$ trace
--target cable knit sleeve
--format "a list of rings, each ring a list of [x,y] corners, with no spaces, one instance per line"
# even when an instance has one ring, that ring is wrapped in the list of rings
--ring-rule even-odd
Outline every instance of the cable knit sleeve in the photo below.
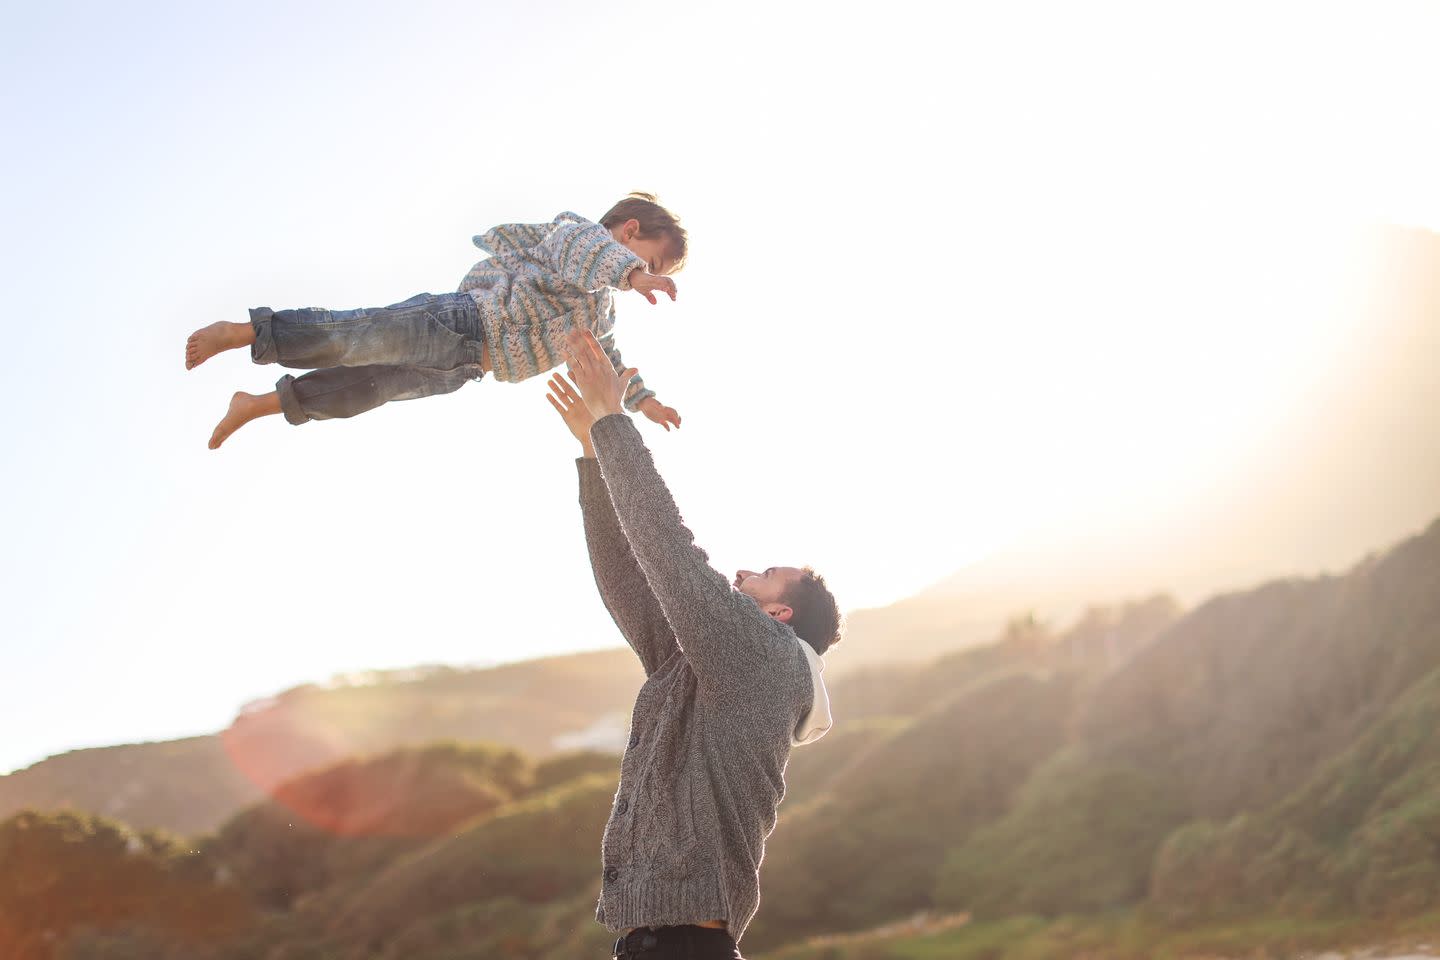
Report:
[[[682,650],[703,687],[727,702],[776,701],[786,711],[802,687],[808,691],[809,677],[801,678],[794,631],[765,614],[751,598],[731,588],[730,581],[711,566],[704,551],[696,545],[633,422],[625,415],[610,415],[592,425],[591,436],[604,479],[625,536]]]
[[[634,413],[639,410],[639,405],[646,399],[656,396],[655,391],[648,389],[641,377],[637,375],[628,384],[624,399],[624,407]],[[612,331],[599,338],[599,342],[617,374],[621,373],[627,368],[615,343],[614,335]]]
[[[651,675],[679,649],[672,631],[634,556],[621,528],[597,461],[581,457],[577,462],[584,529],[592,570],[601,598],[623,636],[639,657],[647,675]]]
[[[614,240],[609,231],[597,224],[586,221],[578,222],[566,220],[558,223],[535,249],[539,257],[567,282],[588,292],[594,292],[608,286],[624,290],[629,288],[628,277],[633,270],[644,265],[644,261],[622,244]]]

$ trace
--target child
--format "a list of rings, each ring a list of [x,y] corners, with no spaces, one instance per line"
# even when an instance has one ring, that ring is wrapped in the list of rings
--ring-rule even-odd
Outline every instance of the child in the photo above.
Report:
[[[214,450],[239,427],[258,417],[283,412],[288,422],[350,417],[390,401],[448,393],[486,373],[511,383],[536,376],[562,363],[567,331],[582,327],[594,332],[618,372],[626,368],[614,343],[615,310],[611,289],[635,289],[655,305],[657,290],[676,298],[676,286],[668,275],[682,269],[688,250],[687,233],[651,194],[633,193],[615,205],[597,224],[567,211],[547,224],[501,224],[473,241],[491,255],[470,269],[456,294],[422,294],[385,308],[333,311],[317,308],[287,310],[251,309],[249,323],[217,322],[194,332],[186,343],[186,368],[191,369],[220,352],[249,345],[253,361],[314,370],[302,376],[281,376],[273,393],[257,395],[237,392],[209,441]],[[624,405],[668,429],[682,420],[636,377],[630,382]]]

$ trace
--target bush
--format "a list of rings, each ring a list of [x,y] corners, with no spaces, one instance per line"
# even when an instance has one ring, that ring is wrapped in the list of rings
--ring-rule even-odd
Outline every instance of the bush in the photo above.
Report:
[[[1101,910],[1139,901],[1145,895],[1152,859],[1163,838],[1184,818],[1179,801],[1163,783],[1137,770],[1095,763],[1078,748],[1072,748],[1048,761],[1024,787],[1016,808],[999,821],[982,829],[948,857],[937,883],[936,900],[941,906],[974,911],[978,917],[1018,914],[1056,915],[1063,913]]]

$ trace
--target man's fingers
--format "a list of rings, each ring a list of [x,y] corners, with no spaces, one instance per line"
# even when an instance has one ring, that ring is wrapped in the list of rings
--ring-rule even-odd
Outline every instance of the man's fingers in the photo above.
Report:
[[[579,397],[569,383],[557,373],[553,375],[550,384],[552,390],[558,395],[566,400],[568,404],[579,402]]]
[[[654,305],[659,302],[652,292],[646,291],[642,291],[642,294],[650,304]]]
[[[567,336],[568,341],[578,357],[585,358],[604,358],[604,354],[594,334],[586,328],[573,328]]]
[[[584,345],[584,353],[588,361],[600,367],[609,367],[609,361],[597,339],[590,330],[581,330],[581,338]]]
[[[547,393],[546,398],[550,403],[562,417],[565,417],[567,413],[566,409],[557,401],[553,395]]]
[[[579,337],[577,331],[572,331],[568,338],[568,344],[571,349],[568,362],[572,372],[572,377],[585,377],[589,357],[584,347],[583,339]]]
[[[556,387],[555,383],[551,382],[546,385],[550,388],[546,396],[556,408],[564,414],[568,414],[575,404],[575,400]]]

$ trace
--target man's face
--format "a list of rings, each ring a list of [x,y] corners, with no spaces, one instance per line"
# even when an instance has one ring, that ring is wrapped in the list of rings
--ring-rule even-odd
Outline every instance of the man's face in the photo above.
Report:
[[[771,605],[783,605],[782,598],[790,587],[804,576],[803,569],[792,567],[772,567],[762,571],[738,570],[734,582],[735,588],[756,600],[764,610]]]

